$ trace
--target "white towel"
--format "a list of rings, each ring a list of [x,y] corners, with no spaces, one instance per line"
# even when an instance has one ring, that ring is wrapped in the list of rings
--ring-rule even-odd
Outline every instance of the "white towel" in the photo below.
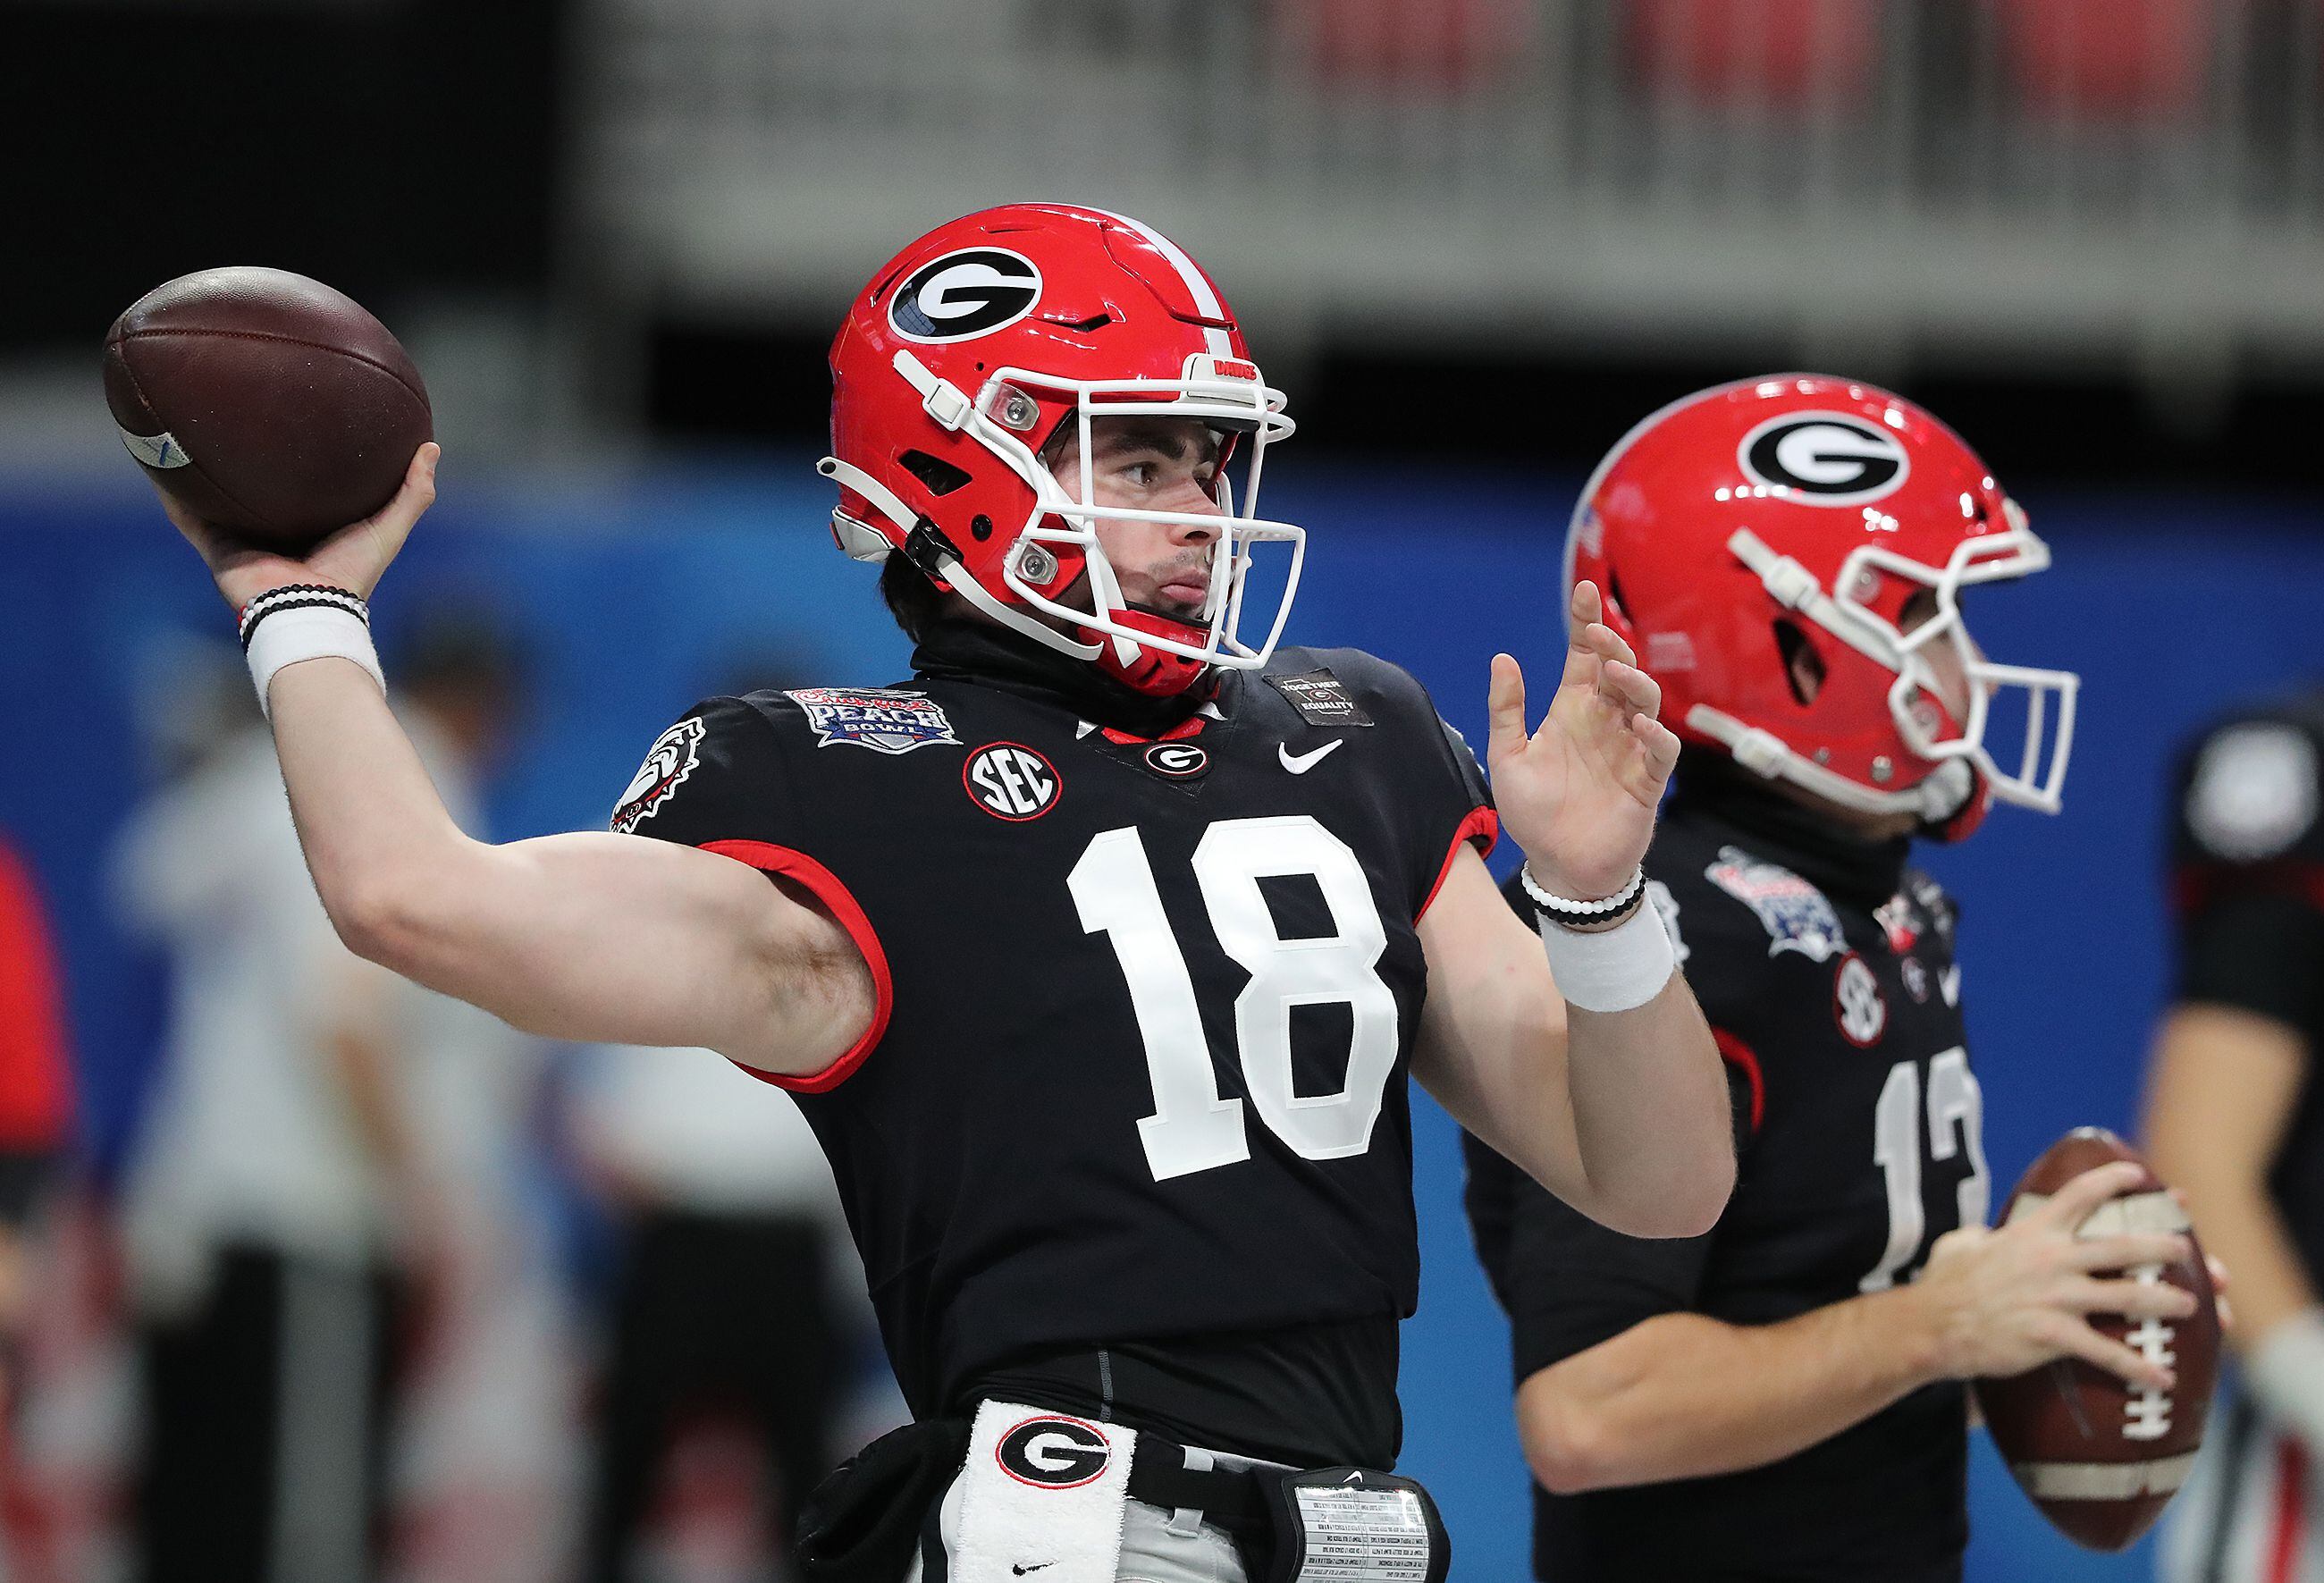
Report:
[[[962,1480],[963,1496],[954,1574],[957,1583],[1115,1583],[1136,1431],[1025,1406],[988,1401],[979,1405]]]

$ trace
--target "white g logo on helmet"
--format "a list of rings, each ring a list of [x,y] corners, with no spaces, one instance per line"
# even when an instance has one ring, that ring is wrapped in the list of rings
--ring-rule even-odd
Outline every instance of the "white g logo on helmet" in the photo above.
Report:
[[[894,290],[888,308],[889,325],[906,339],[923,344],[959,341],[990,334],[1028,316],[1040,298],[1042,281],[1037,266],[1021,254],[1002,248],[981,247],[952,251],[920,267]]]
[[[1903,486],[1909,474],[1909,456],[1898,438],[1868,420],[1841,412],[1791,412],[1752,428],[1738,448],[1738,465],[1754,483],[1781,491],[1784,496],[1799,503],[1834,506],[1859,505],[1883,498]]]

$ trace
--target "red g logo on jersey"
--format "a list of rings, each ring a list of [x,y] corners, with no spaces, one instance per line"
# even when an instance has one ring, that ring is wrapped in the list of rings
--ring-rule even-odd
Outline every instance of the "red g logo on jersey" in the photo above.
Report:
[[[964,786],[971,798],[986,812],[1007,822],[1021,822],[1038,818],[1055,806],[1062,794],[1062,779],[1049,761],[1037,750],[1019,744],[1003,742],[987,745],[973,755],[964,766]]]
[[[1104,1435],[1092,1425],[1065,1416],[1042,1416],[1023,1421],[1002,1436],[994,1453],[1002,1470],[1021,1483],[1051,1489],[1065,1489],[1085,1485],[1101,1477],[1110,1464],[1111,1447]]]

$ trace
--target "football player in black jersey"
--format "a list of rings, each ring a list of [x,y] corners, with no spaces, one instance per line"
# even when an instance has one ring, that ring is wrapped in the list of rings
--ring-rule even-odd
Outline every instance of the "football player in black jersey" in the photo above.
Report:
[[[1499,809],[1555,915],[1549,953],[1502,903],[1479,855],[1497,826],[1477,764],[1409,676],[1359,651],[1276,649],[1305,545],[1299,529],[1250,516],[1228,486],[1291,428],[1211,280],[1167,238],[1122,216],[1022,204],[969,216],[914,243],[872,278],[833,345],[835,534],[844,550],[882,563],[882,589],[919,647],[902,686],[810,687],[703,703],[659,737],[604,833],[482,846],[452,826],[381,698],[361,603],[433,492],[434,447],[423,447],[399,501],[297,563],[257,553],[179,516],[237,609],[319,894],[352,946],[411,977],[553,1037],[710,1046],[797,1093],[834,1166],[895,1369],[920,1424],[872,1450],[808,1515],[813,1576],[832,1578],[1182,1578],[1243,1577],[1233,1546],[1276,1567],[1392,1529],[1414,1576],[1443,1577],[1443,1542],[1423,1492],[1395,1481],[1397,1322],[1416,1302],[1406,1073],[1582,1212],[1639,1236],[1694,1235],[1713,1222],[1733,1179],[1725,1080],[1638,870],[1678,742],[1658,721],[1659,691],[1579,586],[1563,680],[1532,735],[1515,661],[1497,658],[1489,701]],[[1242,636],[1251,554],[1273,546],[1290,564],[1277,607]]]
[[[2179,768],[2173,858],[2181,961],[2178,989],[2153,1056],[2145,1127],[2156,1171],[2183,1192],[2207,1245],[2235,1270],[2242,1389],[2208,1439],[2194,1477],[2166,1532],[2164,1577],[2190,1583],[2316,1583],[2324,1578],[2324,1090],[2317,1058],[2324,1042],[2324,690],[2235,714],[2204,735]]]
[[[2150,1384],[2159,1370],[2087,1323],[2096,1311],[2179,1315],[2192,1300],[2102,1274],[2175,1253],[2175,1238],[2072,1238],[2084,1214],[2137,1177],[2119,1164],[2080,1177],[2039,1212],[1989,1232],[1980,1093],[1965,1049],[1950,900],[1907,860],[1913,838],[1965,836],[1994,797],[2055,812],[2071,732],[2074,676],[1988,663],[1961,624],[1960,592],[2048,564],[2024,516],[1959,438],[1912,403],[1849,381],[1784,375],[1703,391],[1654,415],[1622,441],[1587,485],[1568,534],[1568,579],[1605,588],[1608,621],[1646,657],[1686,745],[1646,870],[1728,1066],[1740,1166],[1735,1197],[1709,1235],[1646,1241],[1578,1217],[1472,1137],[1469,1203],[1480,1255],[1512,1320],[1520,1434],[1536,1481],[1536,1572],[1543,1579],[1878,1579],[1889,1583],[1957,1578],[1965,1538],[1965,1380],[2072,1356]],[[2014,688],[2032,718],[2020,760],[2006,771],[1984,745],[1995,707]],[[1521,913],[1538,910],[1521,873],[1508,894]]]

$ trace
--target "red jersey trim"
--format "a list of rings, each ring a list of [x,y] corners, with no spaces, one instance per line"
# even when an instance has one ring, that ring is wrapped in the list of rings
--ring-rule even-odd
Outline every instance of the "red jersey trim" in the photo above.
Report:
[[[1480,805],[1469,813],[1456,828],[1436,877],[1416,916],[1416,921],[1425,915],[1447,879],[1455,858],[1463,844],[1471,842],[1480,842],[1480,856],[1489,855],[1497,843],[1499,827],[1497,815],[1491,807]]]
[[[770,1073],[738,1062],[734,1063],[752,1076],[788,1091],[821,1094],[837,1086],[858,1068],[884,1036],[893,1008],[893,983],[886,953],[869,918],[842,882],[819,862],[795,850],[757,841],[728,840],[702,843],[701,850],[739,861],[767,872],[782,874],[806,886],[834,915],[863,954],[875,980],[876,1006],[871,1026],[853,1046],[817,1072],[795,1075]]]
[[[1749,1121],[1755,1134],[1759,1128],[1764,1117],[1765,1102],[1764,1075],[1760,1063],[1755,1052],[1738,1037],[1726,1030],[1713,1026],[1711,1030],[1719,1053],[1724,1061],[1740,1069],[1746,1074],[1750,1092]]]
[[[1100,734],[1115,745],[1126,746],[1181,741],[1199,734],[1207,723],[1207,717],[1196,713],[1156,737],[1146,737],[1113,728],[1100,728]]]

